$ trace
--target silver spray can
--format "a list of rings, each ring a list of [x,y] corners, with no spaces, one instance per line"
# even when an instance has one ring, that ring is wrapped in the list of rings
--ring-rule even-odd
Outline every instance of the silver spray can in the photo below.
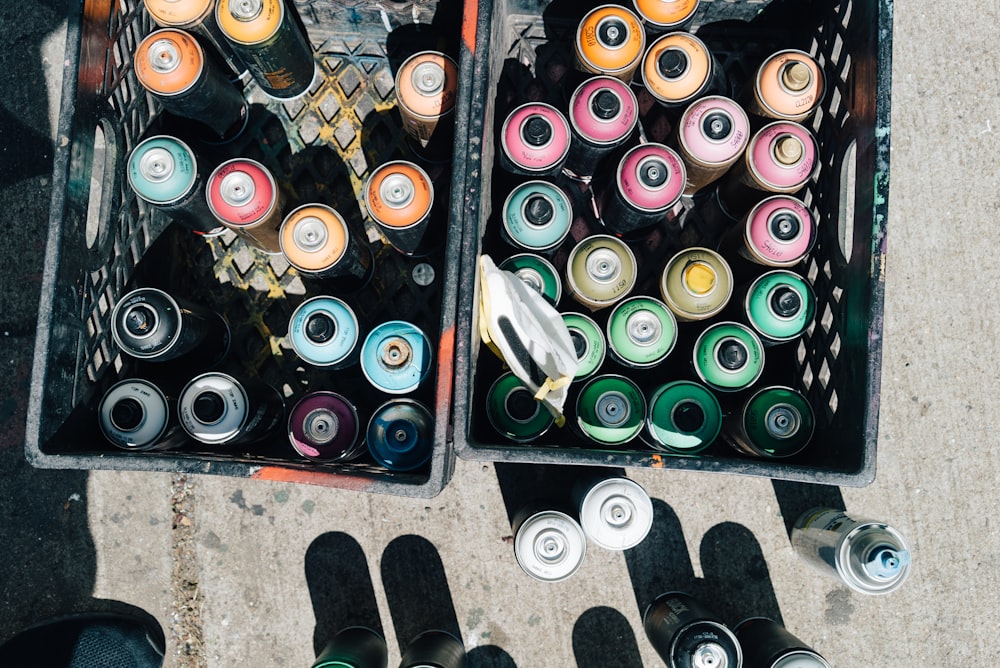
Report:
[[[610,550],[625,550],[633,548],[644,540],[652,527],[653,509],[650,497],[639,484],[625,477],[613,476],[609,477],[586,478],[574,485],[573,494],[579,510],[580,524],[588,538],[601,547]]]

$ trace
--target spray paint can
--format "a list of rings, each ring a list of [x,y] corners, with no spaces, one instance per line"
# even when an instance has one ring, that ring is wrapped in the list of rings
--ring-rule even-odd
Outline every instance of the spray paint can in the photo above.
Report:
[[[605,199],[600,218],[605,228],[616,234],[624,235],[665,222],[672,223],[682,211],[681,199],[686,181],[686,170],[682,161],[675,151],[662,144],[646,143],[630,149],[621,159],[616,170],[614,187]]]
[[[229,325],[223,316],[203,306],[175,298],[156,288],[139,288],[128,293],[119,300],[111,314],[113,340],[123,352],[135,358],[155,362],[183,362],[183,367],[194,366],[202,370],[219,364],[228,354],[231,339]]]
[[[199,170],[196,157],[188,145],[176,138],[162,135],[148,138],[137,145],[130,155],[126,171],[129,185],[140,199],[161,211],[191,231],[203,235],[217,235],[224,230],[217,222],[208,207],[204,195],[205,180]]]
[[[601,159],[632,139],[638,122],[639,110],[636,98],[630,87],[617,78],[606,76],[597,76],[582,82],[574,91],[570,99],[567,116],[572,130],[571,144],[564,168],[578,176],[590,176]]]
[[[246,67],[235,53],[216,23],[214,11],[215,0],[143,0],[147,12],[159,26],[166,28],[174,28],[190,32],[208,41],[225,60],[228,66],[238,75],[246,71]]]
[[[225,373],[210,372],[194,377],[181,391],[178,401],[178,413],[182,427],[191,438],[204,444],[233,446],[247,444],[263,440],[284,424],[284,401],[282,395],[275,389],[261,382],[247,379],[239,380]]]
[[[343,217],[331,207],[321,204],[307,204],[298,207],[286,215],[279,229],[279,244],[282,252],[288,262],[306,277],[317,278],[354,277],[366,282],[374,268],[372,254],[366,243],[353,234]]]
[[[281,245],[278,230],[283,218],[284,196],[270,171],[260,163],[249,159],[239,158],[227,161],[218,166],[209,177],[206,189],[206,198],[213,215],[225,226],[233,231],[250,246],[265,253],[276,255],[281,253]]]
[[[330,640],[315,661],[311,668],[388,668],[388,651],[383,637],[375,631],[366,627],[357,626],[343,629]]]
[[[586,537],[579,523],[566,513],[556,510],[544,510],[533,512],[528,508],[524,508],[515,515],[513,523],[515,556],[520,567],[526,574],[542,582],[560,582],[572,576],[580,567],[586,554]]]
[[[342,395],[328,391],[315,391],[302,396],[290,412],[287,427],[289,441],[297,453],[307,459],[320,462],[344,462],[353,460],[366,451],[365,443],[359,439],[360,423],[356,407]]]
[[[149,381],[134,378],[120,381],[111,387],[102,398],[98,408],[99,425],[105,438],[115,446],[127,451],[146,451],[171,449],[184,444],[187,438],[177,421],[170,402],[161,389]]]
[[[361,355],[362,371],[370,383],[378,390],[390,394],[405,394],[416,390],[428,375],[432,365],[432,350],[428,339],[424,332],[411,323],[400,320],[393,320],[378,325],[367,336],[362,346]]]
[[[771,193],[793,194],[801,189],[813,175],[818,165],[818,147],[812,133],[802,126],[792,122],[777,121],[763,127],[753,135],[742,160],[737,162],[719,182],[718,199],[724,211],[732,218],[738,220],[757,203]]]
[[[684,593],[674,592],[660,595],[647,608],[642,619],[647,637],[668,668],[741,668],[743,655],[740,645],[733,633],[724,625],[717,615],[696,599]]]
[[[756,116],[772,119],[800,122],[808,118],[822,101],[825,91],[825,77],[815,59],[805,52],[796,50],[783,50],[769,56],[757,70],[752,88],[752,97],[748,96],[747,111]]]
[[[706,449],[719,435],[723,421],[722,409],[716,396],[702,385],[691,381],[680,380],[663,384],[655,390],[650,398],[643,439],[654,449],[677,455],[695,455]]]
[[[576,425],[580,434],[592,441],[601,445],[623,445],[638,435],[641,430],[645,419],[646,407],[645,399],[640,389],[633,380],[620,375],[607,374],[594,377],[587,381],[581,389],[576,401]]]
[[[753,281],[746,291],[742,304],[744,320],[757,332],[765,346],[771,346],[794,340],[803,334],[814,321],[816,313],[816,297],[809,283],[797,274],[786,270],[778,269],[764,274]]]
[[[788,195],[775,195],[760,202],[750,211],[740,224],[734,226],[721,242],[720,248],[756,264],[774,267],[791,267],[797,264],[811,251],[816,239],[816,223],[814,217],[801,201]]]
[[[726,417],[723,424],[723,438],[738,451],[749,456],[771,459],[787,458],[799,453],[811,440],[815,427],[815,420],[813,410],[807,399],[799,392],[789,387],[772,386],[759,390],[742,403],[738,410]]]
[[[736,626],[734,632],[744,653],[744,665],[748,668],[831,668],[830,664],[817,652],[809,647],[777,622],[763,617],[758,617],[745,620]]]
[[[454,124],[454,111],[457,97],[458,69],[455,61],[443,53],[432,51],[424,51],[414,54],[405,60],[396,75],[395,84],[397,103],[404,129],[414,144],[424,151],[446,153],[451,147]]]
[[[307,37],[288,13],[284,0],[217,0],[216,17],[219,28],[238,56],[247,66],[253,79],[266,94],[275,98],[285,100],[299,96],[307,91],[318,72]]]
[[[699,0],[633,0],[633,4],[648,32],[655,33],[682,30],[690,24],[699,5]]]
[[[571,201],[562,189],[546,181],[534,180],[518,185],[506,198],[502,211],[502,235],[505,241],[516,248],[536,252],[555,252],[568,236],[573,219],[573,210]]]
[[[558,304],[562,296],[562,282],[558,273],[552,263],[540,256],[527,253],[512,256],[500,263],[499,269],[511,272],[530,288],[541,295],[554,306]]]
[[[694,247],[678,252],[668,261],[661,275],[660,292],[664,302],[681,322],[707,319],[721,312],[728,302],[733,292],[733,276],[730,266],[721,255],[707,248]]]
[[[576,56],[575,61],[576,68],[586,73],[613,76],[627,84],[632,81],[633,75],[641,60],[646,43],[646,36],[638,17],[634,13],[622,6],[606,4],[596,7],[585,15],[577,29],[574,43]]]
[[[486,398],[487,415],[493,428],[501,435],[517,443],[531,443],[548,431],[554,422],[553,417],[513,373],[506,373],[498,378],[491,386]]]
[[[612,359],[627,367],[638,369],[652,368],[662,363],[674,349],[678,335],[677,322],[672,312],[661,302],[655,298],[643,296],[634,296],[619,302],[612,311],[607,321],[607,339]]]
[[[240,92],[231,84],[223,74],[208,63],[201,45],[190,34],[174,29],[161,29],[148,34],[137,46],[133,56],[134,71],[139,82],[170,113],[204,123],[221,138],[230,139],[238,135],[248,120],[248,107]]]
[[[735,322],[719,322],[705,329],[697,338],[693,351],[694,369],[699,379],[712,389],[722,392],[734,392],[747,388],[759,379],[764,367],[764,347],[757,335],[747,327]]]
[[[533,176],[552,176],[560,172],[567,156],[570,144],[570,130],[568,121],[560,111],[548,104],[535,102],[524,104],[514,109],[505,120],[501,130],[500,139],[501,143],[500,164],[503,169],[511,173]]]
[[[604,361],[607,348],[606,340],[602,331],[592,318],[579,313],[571,312],[562,314],[562,319],[568,330],[576,352],[579,364],[574,379],[578,381],[588,378],[598,371]]]
[[[653,507],[650,497],[639,484],[627,478],[615,476],[592,480],[581,481],[574,486],[573,495],[577,503],[581,527],[588,538],[604,549],[621,551],[633,548],[644,540],[653,525]]]
[[[434,188],[429,176],[422,168],[412,162],[402,161],[393,161],[380,166],[370,174],[364,186],[364,203],[369,214],[382,234],[392,246],[404,254],[410,256],[426,251],[427,230],[434,198]]]
[[[567,260],[566,273],[566,283],[569,294],[575,300],[593,311],[611,306],[627,296],[635,286],[638,268],[635,257],[631,249],[621,240],[609,235],[592,235],[578,243],[571,251]]]
[[[466,652],[462,643],[456,636],[441,630],[428,630],[417,636],[407,647],[401,659],[400,668],[466,668]]]
[[[369,452],[379,464],[392,471],[402,472],[415,470],[427,464],[432,456],[434,425],[433,416],[423,404],[410,399],[395,399],[382,404],[371,417],[366,432]]]
[[[857,592],[865,594],[887,594],[899,588],[907,578],[911,570],[911,552],[901,533],[885,523],[869,519],[856,518],[843,511],[830,508],[814,508],[801,515],[794,525],[791,537],[792,546],[798,555],[820,571],[837,579]]]
[[[288,329],[288,339],[295,353],[304,361],[312,365],[340,369],[356,364],[358,360],[358,351],[357,346],[360,336],[360,326],[354,310],[341,299],[330,296],[316,296],[305,301],[296,308],[290,319]]]
[[[678,152],[685,165],[687,179],[684,194],[691,195],[720,178],[744,153],[750,138],[749,118],[740,106],[728,98],[720,96],[707,96],[690,105],[682,115],[677,130],[677,140]]]
[[[713,93],[726,93],[728,88],[722,70],[705,44],[692,34],[684,32],[673,32],[660,37],[650,45],[642,60],[642,78],[648,92],[662,105],[668,108],[679,108],[698,98]]]

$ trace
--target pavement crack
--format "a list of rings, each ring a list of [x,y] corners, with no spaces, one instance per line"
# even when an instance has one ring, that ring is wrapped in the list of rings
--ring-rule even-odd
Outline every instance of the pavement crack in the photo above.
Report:
[[[184,474],[174,474],[171,480],[171,504],[172,514],[171,551],[172,555],[170,635],[178,665],[187,668],[201,668],[206,665],[202,627],[202,601],[199,588],[199,573],[196,549],[195,481]]]

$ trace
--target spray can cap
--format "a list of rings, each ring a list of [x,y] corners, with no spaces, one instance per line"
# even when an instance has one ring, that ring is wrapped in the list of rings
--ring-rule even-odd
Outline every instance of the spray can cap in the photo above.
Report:
[[[660,75],[667,79],[676,79],[683,75],[688,68],[689,64],[689,58],[685,52],[676,48],[667,48],[660,53],[657,61],[657,65]]]
[[[910,553],[906,550],[902,550],[890,545],[880,545],[871,550],[868,559],[864,564],[864,569],[873,579],[887,580],[896,577],[910,562]]]
[[[788,88],[793,91],[798,92],[807,88],[811,82],[812,76],[810,69],[806,64],[800,61],[792,61],[783,70],[781,74],[782,83]]]
[[[599,92],[594,96],[591,106],[593,113],[599,118],[605,120],[609,120],[617,116],[621,109],[621,102],[618,96],[612,90],[604,89]]]

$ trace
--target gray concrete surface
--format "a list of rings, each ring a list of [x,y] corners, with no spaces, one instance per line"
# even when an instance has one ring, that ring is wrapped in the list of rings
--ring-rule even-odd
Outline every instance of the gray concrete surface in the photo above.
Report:
[[[58,2],[0,7],[3,175],[0,196],[6,242],[0,246],[0,391],[0,527],[6,559],[0,574],[0,639],[32,621],[70,610],[137,606],[157,618],[168,638],[167,666],[310,666],[315,640],[352,616],[382,626],[394,662],[401,642],[422,622],[435,621],[458,629],[477,666],[662,666],[642,633],[640,603],[653,586],[692,588],[726,613],[728,622],[754,614],[779,615],[788,628],[822,652],[836,666],[956,666],[990,662],[1000,649],[1000,579],[994,556],[1000,552],[1000,449],[997,431],[1000,372],[996,360],[1000,182],[995,146],[1000,128],[1000,58],[993,41],[1000,8],[997,0],[961,0],[951,4],[898,1],[894,16],[892,160],[883,379],[877,481],[866,489],[827,490],[773,485],[764,480],[642,470],[629,472],[658,502],[658,527],[645,551],[628,557],[592,548],[579,574],[562,584],[542,585],[521,574],[514,560],[507,517],[493,466],[459,461],[451,484],[434,500],[411,500],[276,483],[141,473],[37,471],[26,465],[20,452],[48,201],[51,117],[61,58]],[[777,490],[786,512],[814,496],[839,496],[852,513],[886,519],[905,533],[916,552],[913,576],[899,592],[884,598],[863,597],[808,570],[790,549]]]

